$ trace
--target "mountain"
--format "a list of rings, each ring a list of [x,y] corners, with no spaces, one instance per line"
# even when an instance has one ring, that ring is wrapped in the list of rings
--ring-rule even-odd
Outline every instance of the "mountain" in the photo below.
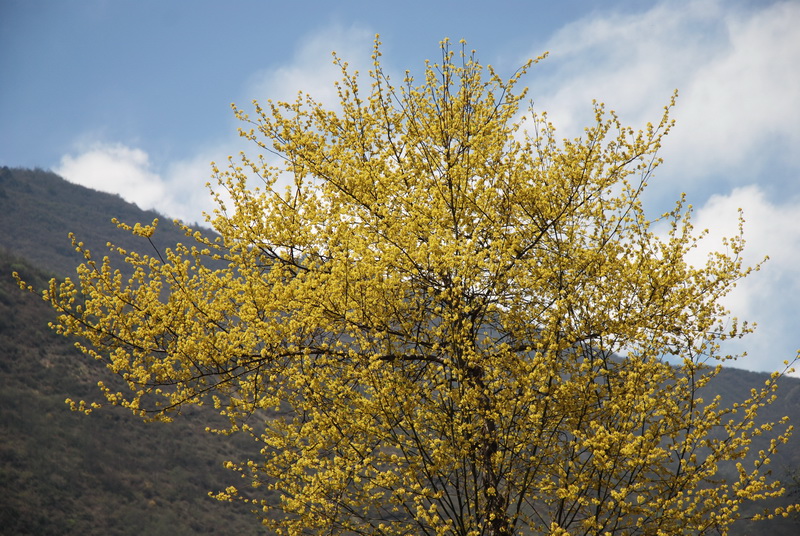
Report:
[[[238,483],[240,478],[221,464],[257,447],[245,438],[223,438],[204,432],[211,416],[194,410],[171,423],[143,423],[121,408],[106,408],[89,416],[69,411],[65,398],[98,400],[97,380],[109,381],[110,374],[101,363],[87,359],[70,341],[49,329],[48,323],[56,318],[52,309],[38,297],[20,290],[10,274],[15,271],[37,288],[44,288],[50,277],[70,275],[81,259],[71,246],[67,233],[71,231],[99,251],[109,238],[125,248],[142,250],[147,244],[117,229],[110,221],[115,215],[124,222],[150,222],[157,214],[143,211],[117,197],[71,184],[50,172],[0,168],[0,535],[192,535],[199,534],[232,535],[264,534],[261,525],[244,504],[221,503],[207,494]],[[164,219],[154,239],[159,247],[185,240],[184,234]]]
[[[47,322],[55,318],[50,306],[34,295],[20,291],[9,274],[16,270],[35,285],[46,284],[45,275],[23,260],[0,253],[0,450],[0,535],[129,535],[258,534],[260,525],[242,504],[223,504],[207,496],[207,492],[235,484],[236,475],[222,467],[222,462],[232,457],[234,448],[252,449],[252,445],[205,433],[206,420],[196,412],[170,423],[144,423],[120,408],[108,408],[89,416],[70,411],[64,401],[68,397],[97,400],[97,379],[108,381],[110,375],[101,363],[88,360],[66,339],[49,330]]]
[[[152,240],[159,249],[187,240],[186,235],[167,218],[153,211],[144,211],[115,195],[100,192],[70,183],[53,173],[40,170],[13,169],[0,167],[0,247],[27,260],[36,267],[61,277],[73,275],[76,267],[83,259],[72,246],[67,234],[72,232],[102,259],[108,241],[126,249],[144,252],[151,247],[146,240],[119,229],[111,221],[113,217],[124,223],[151,223],[154,218],[159,218],[160,225]]]
[[[264,534],[257,520],[243,504],[218,503],[206,494],[238,483],[238,476],[222,468],[223,461],[257,453],[257,446],[245,438],[223,438],[203,432],[213,415],[198,409],[189,411],[171,424],[143,423],[118,407],[101,410],[88,417],[70,412],[63,399],[97,399],[96,381],[110,376],[100,363],[86,359],[68,340],[53,333],[47,326],[55,314],[44,301],[17,288],[10,274],[15,270],[36,287],[43,288],[50,276],[67,277],[81,260],[66,235],[70,230],[99,254],[109,240],[124,248],[142,251],[151,244],[117,229],[110,221],[113,216],[128,223],[148,223],[158,216],[162,222],[153,240],[159,249],[187,239],[183,233],[158,214],[141,210],[116,196],[73,185],[49,171],[1,168],[0,173],[0,534],[73,535],[117,535]],[[704,396],[709,400],[717,393],[726,401],[740,400],[769,377],[765,374],[725,368]],[[795,436],[773,459],[771,471],[800,496],[800,435]],[[785,414],[800,422],[800,379],[784,378],[777,402],[761,411],[763,420],[776,420]],[[770,534],[774,536],[797,535],[800,520],[796,517],[751,526],[747,521],[738,524],[732,534]],[[757,437],[753,451],[769,447],[766,439]]]

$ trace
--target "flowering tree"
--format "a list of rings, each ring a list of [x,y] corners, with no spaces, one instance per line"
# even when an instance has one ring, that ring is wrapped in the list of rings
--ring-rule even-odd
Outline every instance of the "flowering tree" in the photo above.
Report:
[[[516,86],[533,61],[506,81],[465,51],[456,55],[445,41],[441,63],[427,64],[420,83],[409,75],[396,87],[382,69],[377,45],[366,89],[341,61],[340,108],[331,111],[302,93],[295,102],[256,104],[253,118],[237,107],[235,114],[248,125],[241,133],[267,154],[213,170],[220,186],[229,196],[209,218],[220,239],[186,230],[193,244],[147,255],[110,248],[128,262],[133,276],[124,276],[76,242],[86,259],[75,281],[52,282],[44,295],[60,313],[58,330],[81,337],[81,348],[120,375],[128,389],[103,387],[108,400],[146,418],[167,419],[183,406],[210,404],[231,422],[225,433],[250,433],[262,446],[260,458],[229,463],[259,490],[219,492],[219,499],[251,501],[263,510],[264,522],[281,534],[693,534],[727,530],[742,502],[778,496],[783,490],[763,470],[771,453],[791,432],[784,422],[755,425],[756,410],[772,400],[776,377],[729,409],[697,392],[718,373],[719,343],[750,331],[728,318],[720,301],[750,269],[741,265],[742,237],[732,237],[699,268],[684,260],[697,241],[684,200],[654,221],[645,216],[640,197],[658,161],[657,151],[670,126],[669,105],[659,123],[634,132],[597,104],[595,121],[580,138],[559,141],[545,115],[519,113],[526,92]],[[779,423],[771,448],[738,468],[738,479],[719,482],[720,463],[744,459],[752,436],[768,431]],[[147,239],[156,231],[153,225],[120,225]],[[671,224],[665,237],[652,232],[653,221]]]

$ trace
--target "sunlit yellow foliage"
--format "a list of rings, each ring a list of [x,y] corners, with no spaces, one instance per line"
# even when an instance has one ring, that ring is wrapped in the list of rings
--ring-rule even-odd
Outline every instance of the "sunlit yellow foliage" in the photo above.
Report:
[[[700,267],[684,261],[700,239],[690,224],[691,208],[681,199],[672,211],[652,220],[644,214],[640,197],[658,161],[657,152],[671,125],[668,105],[660,122],[635,132],[597,103],[595,121],[579,139],[559,140],[545,116],[522,110],[526,92],[517,88],[532,61],[507,81],[463,50],[456,54],[444,41],[441,61],[427,64],[421,81],[408,74],[395,86],[382,68],[377,44],[368,86],[341,61],[340,105],[329,110],[302,93],[295,102],[255,103],[253,115],[234,109],[247,126],[240,132],[267,156],[232,158],[227,168],[213,167],[220,189],[227,194],[210,220],[221,239],[208,239],[186,228],[189,245],[148,255],[109,248],[132,268],[129,278],[76,243],[86,259],[75,282],[52,283],[44,295],[60,313],[58,331],[81,337],[79,347],[117,372],[129,388],[124,393],[101,385],[108,399],[146,418],[167,419],[182,406],[208,403],[231,420],[227,433],[250,433],[260,442],[262,458],[229,463],[244,474],[246,486],[219,493],[220,500],[250,500],[279,534],[634,534],[665,535],[726,531],[744,501],[778,496],[783,490],[765,475],[770,454],[791,432],[786,422],[754,424],[757,409],[773,400],[776,376],[733,408],[702,398],[700,390],[719,372],[719,344],[750,329],[729,319],[720,301],[750,269],[741,265],[742,235],[732,237]],[[720,463],[743,460],[753,435],[774,433],[771,451],[738,465],[738,481],[717,482]],[[123,226],[146,241],[157,230],[151,225]],[[670,230],[657,237],[653,229],[657,221]]]

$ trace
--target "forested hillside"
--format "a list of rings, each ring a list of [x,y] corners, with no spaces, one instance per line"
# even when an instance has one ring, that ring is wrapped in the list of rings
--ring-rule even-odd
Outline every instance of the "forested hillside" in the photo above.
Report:
[[[47,325],[55,316],[49,306],[34,295],[20,291],[12,277],[14,270],[36,287],[43,288],[51,276],[69,276],[81,260],[70,244],[67,232],[74,231],[81,239],[99,250],[109,239],[127,248],[140,250],[150,245],[115,228],[112,217],[129,222],[150,222],[157,214],[143,211],[117,197],[74,185],[47,171],[0,168],[0,534],[16,535],[95,534],[122,535],[261,534],[259,522],[243,504],[222,504],[206,494],[238,482],[238,475],[223,468],[222,463],[255,446],[250,440],[222,438],[204,432],[208,415],[185,415],[172,424],[144,423],[119,408],[104,409],[90,416],[71,412],[64,402],[66,398],[97,400],[100,396],[96,386],[98,379],[111,377],[102,365],[85,358],[70,341],[52,332]],[[187,238],[164,218],[154,242],[161,248]]]
[[[207,492],[236,483],[236,475],[222,467],[223,461],[237,455],[234,450],[253,448],[251,443],[222,438],[204,432],[205,419],[198,415],[186,415],[172,424],[144,423],[119,408],[104,409],[90,416],[72,412],[63,401],[68,397],[97,400],[96,380],[110,377],[101,364],[86,359],[69,341],[49,330],[47,323],[54,316],[48,305],[37,297],[19,290],[10,275],[15,270],[35,284],[45,284],[45,276],[23,261],[3,252],[0,256],[0,438],[0,533],[10,535],[102,534],[121,535],[259,534],[258,520],[241,504],[223,504],[207,496]]]
[[[0,167],[0,247],[30,261],[34,266],[62,277],[74,273],[76,265],[83,260],[74,250],[67,235],[71,232],[101,257],[107,252],[107,241],[129,250],[145,251],[149,244],[116,227],[111,220],[115,218],[124,223],[150,223],[155,217],[160,219],[159,231],[152,239],[160,249],[188,240],[182,231],[173,225],[171,219],[151,211],[144,211],[116,196],[69,183],[53,173],[41,170],[12,169]]]

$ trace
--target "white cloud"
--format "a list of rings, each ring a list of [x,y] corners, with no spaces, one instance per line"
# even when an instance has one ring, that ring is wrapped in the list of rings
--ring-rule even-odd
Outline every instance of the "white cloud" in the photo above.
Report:
[[[711,0],[663,1],[642,14],[594,14],[562,28],[545,46],[553,54],[533,73],[532,94],[538,110],[546,110],[564,136],[578,136],[591,119],[591,99],[598,99],[620,113],[623,122],[640,128],[648,121],[657,122],[674,88],[682,91],[674,115],[678,122],[663,151],[671,177],[685,185],[702,176],[725,174],[730,184],[748,184],[753,173],[777,162],[800,169],[800,152],[787,150],[800,142],[800,98],[800,35],[795,31],[800,21],[800,4],[792,2],[752,5]]]
[[[752,264],[769,254],[765,267],[741,283],[725,302],[735,316],[759,323],[756,333],[725,349],[735,354],[746,349],[749,355],[735,365],[756,370],[776,370],[800,348],[800,315],[795,298],[800,290],[800,192],[800,128],[800,33],[800,2],[729,2],[721,0],[664,0],[638,13],[594,13],[561,29],[544,46],[552,55],[531,73],[531,95],[538,111],[546,110],[562,136],[579,136],[592,119],[591,100],[597,99],[618,112],[623,123],[638,127],[657,121],[674,88],[681,91],[673,116],[678,122],[661,151],[666,162],[652,181],[647,203],[662,207],[687,190],[693,203],[706,203],[696,212],[695,226],[709,229],[708,248],[717,249],[721,237],[737,234],[737,207],[745,210],[746,261]],[[765,194],[782,195],[780,201]]]
[[[132,148],[119,144],[104,144],[96,143],[81,151],[76,156],[66,155],[62,158],[59,165],[54,171],[71,182],[101,191],[119,194],[125,199],[136,204],[144,209],[156,208],[169,194],[161,177],[153,171],[148,155],[140,149]]]
[[[757,185],[736,188],[727,195],[714,195],[695,213],[694,224],[698,231],[708,229],[709,233],[700,250],[692,254],[689,260],[698,265],[708,252],[719,248],[722,238],[736,235],[738,231],[738,209],[742,209],[745,220],[744,233],[746,247],[743,258],[746,265],[754,265],[769,256],[762,269],[740,282],[736,289],[726,298],[725,303],[732,315],[758,324],[757,332],[726,348],[733,352],[747,351],[748,356],[736,365],[755,370],[779,370],[783,361],[793,359],[800,345],[798,310],[796,297],[800,291],[800,227],[796,224],[800,213],[800,198],[784,199],[779,202],[771,201]]]
[[[54,171],[71,182],[118,195],[144,209],[154,209],[171,218],[178,218],[191,223],[204,221],[203,213],[212,213],[216,206],[206,184],[212,181],[212,188],[217,186],[211,178],[210,161],[216,161],[223,169],[230,154],[238,161],[238,152],[243,151],[254,159],[259,148],[244,141],[232,130],[227,140],[198,151],[194,156],[156,166],[144,150],[119,143],[93,142],[81,142],[74,154],[64,155]],[[371,67],[369,56],[375,34],[362,29],[333,26],[305,41],[288,63],[278,67],[260,71],[247,82],[243,91],[245,102],[239,104],[246,109],[253,97],[263,102],[268,99],[294,101],[299,90],[303,90],[327,106],[335,106],[339,100],[333,83],[343,75],[330,54],[334,51],[354,69]]]
[[[214,153],[218,159],[220,153],[216,150],[196,155],[190,159],[173,162],[162,172],[155,169],[148,154],[141,149],[129,147],[119,143],[94,143],[71,154],[63,156],[54,171],[68,181],[101,191],[116,194],[144,209],[153,209],[170,218],[178,218],[190,223],[203,222],[202,213],[213,210],[213,202],[206,186],[211,174],[210,163]]]
[[[375,33],[359,27],[345,27],[334,25],[307,39],[294,54],[290,62],[278,67],[261,70],[254,75],[247,85],[245,91],[246,105],[255,99],[265,104],[266,100],[294,102],[300,90],[327,106],[335,106],[339,101],[334,84],[343,77],[340,68],[333,63],[332,52],[336,52],[337,56],[348,63],[351,70],[360,70],[364,75],[371,66],[370,54],[372,49]]]
[[[164,174],[166,184],[170,191],[178,194],[169,200],[170,205],[162,210],[165,214],[182,219],[190,224],[198,222],[205,225],[205,214],[212,214],[217,206],[206,184],[210,184],[216,192],[219,188],[213,178],[210,163],[214,161],[221,165],[228,155],[233,153],[231,144],[223,144],[199,152],[190,158],[176,161],[169,164]],[[229,198],[221,191],[224,200]]]
[[[800,35],[796,32],[800,19],[800,3],[780,3],[755,12],[730,12],[723,19],[728,41],[722,51],[698,69],[686,85],[685,98],[677,113],[678,127],[672,153],[678,154],[685,163],[685,171],[693,170],[695,175],[715,172],[734,173],[741,177],[753,174],[776,161],[800,168],[800,154],[792,150],[800,141],[800,68]]]
[[[593,14],[563,27],[545,45],[551,56],[541,65],[545,75],[534,81],[532,97],[537,101],[537,107],[548,111],[556,124],[567,136],[577,136],[592,117],[590,105],[593,98],[604,103],[621,114],[624,122],[639,124],[657,120],[672,94],[714,50],[708,46],[709,36],[714,34],[714,5],[704,1],[687,4],[683,10],[676,9],[673,4],[662,2],[645,13],[625,14]]]
[[[345,27],[335,24],[305,39],[287,63],[257,71],[244,86],[242,101],[235,104],[245,112],[250,113],[252,100],[256,100],[266,109],[268,100],[275,102],[296,102],[300,90],[327,109],[340,110],[340,99],[335,84],[342,79],[343,74],[340,66],[334,63],[334,51],[338,59],[346,63],[349,75],[358,72],[365,92],[371,91],[371,82],[365,81],[368,70],[372,68],[371,54],[374,44],[375,33],[358,26]],[[261,148],[240,139],[236,153],[242,151],[252,160],[264,152]],[[279,178],[276,189],[280,190],[293,180],[285,174]],[[279,166],[282,162],[277,162],[268,155],[264,155]],[[236,125],[236,127],[248,128],[248,125]],[[258,120],[251,113],[251,120]],[[233,158],[238,161],[238,155]]]

